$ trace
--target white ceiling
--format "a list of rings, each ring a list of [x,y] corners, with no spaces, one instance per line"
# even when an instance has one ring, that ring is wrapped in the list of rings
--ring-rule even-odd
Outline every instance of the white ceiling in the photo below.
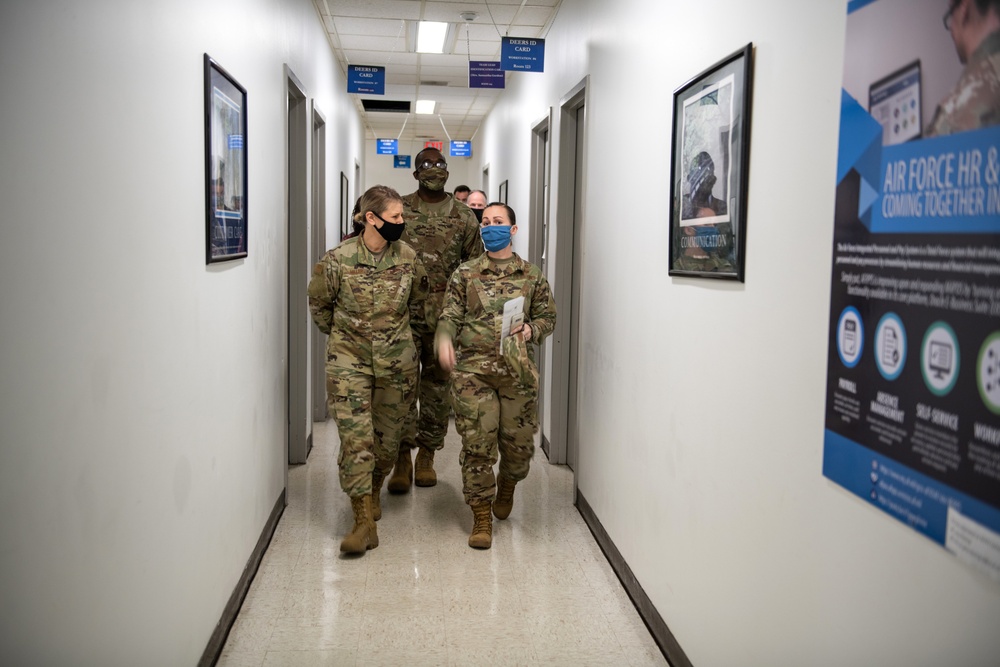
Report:
[[[501,35],[514,37],[545,38],[562,0],[314,0],[329,36],[331,45],[344,73],[349,65],[386,66],[385,96],[353,95],[365,122],[367,138],[399,138],[403,140],[470,140],[502,91],[495,89],[469,89],[468,84],[468,60],[500,61]],[[418,54],[414,52],[415,22],[421,20],[447,22],[453,25],[443,54]],[[361,98],[408,101],[414,109],[416,99],[432,99],[438,102],[435,115],[423,115],[364,111]],[[478,16],[469,23],[459,15],[465,12],[475,12]],[[508,78],[531,74],[507,73]]]

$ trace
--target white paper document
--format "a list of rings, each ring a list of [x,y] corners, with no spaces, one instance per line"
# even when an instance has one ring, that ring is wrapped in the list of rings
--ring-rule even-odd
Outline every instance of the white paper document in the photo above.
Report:
[[[520,296],[507,301],[504,305],[500,340],[502,350],[502,341],[510,335],[512,331],[517,330],[524,323],[524,315],[523,311],[524,303],[524,297]]]

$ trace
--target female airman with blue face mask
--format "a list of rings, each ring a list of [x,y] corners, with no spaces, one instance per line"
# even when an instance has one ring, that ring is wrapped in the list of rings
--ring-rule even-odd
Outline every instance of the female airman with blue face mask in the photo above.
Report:
[[[440,366],[452,374],[452,403],[463,444],[460,456],[465,501],[472,507],[474,524],[468,543],[473,548],[490,548],[492,541],[492,515],[505,520],[512,510],[515,485],[527,476],[534,449],[534,434],[537,429],[538,376],[532,349],[554,330],[557,310],[547,281],[539,269],[513,252],[512,241],[517,232],[515,212],[504,203],[493,203],[484,208],[480,230],[486,254],[460,265],[449,280],[444,307],[434,340]],[[499,475],[492,469],[499,459]]]

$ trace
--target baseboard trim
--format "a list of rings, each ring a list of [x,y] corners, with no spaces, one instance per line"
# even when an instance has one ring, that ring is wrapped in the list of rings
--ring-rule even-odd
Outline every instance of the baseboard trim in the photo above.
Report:
[[[547,458],[550,458],[550,443],[546,435],[542,434],[541,439],[541,447]]]
[[[248,561],[198,664],[199,667],[212,667],[220,657],[230,630],[237,617],[250,585],[259,567],[264,554],[270,542],[286,504],[286,490],[283,489],[273,508],[268,520]]]
[[[665,658],[672,667],[694,667],[633,574],[630,568],[605,530],[592,509],[581,492],[577,488],[576,501],[577,508],[596,540]]]

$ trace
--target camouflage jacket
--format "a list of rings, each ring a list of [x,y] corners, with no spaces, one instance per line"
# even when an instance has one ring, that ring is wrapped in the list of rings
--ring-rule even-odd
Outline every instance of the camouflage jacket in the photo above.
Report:
[[[429,290],[423,319],[414,322],[414,328],[418,331],[433,332],[441,311],[449,278],[461,262],[479,256],[484,252],[477,219],[470,209],[450,195],[441,203],[429,204],[420,199],[415,192],[403,197],[404,207],[403,214],[406,226],[402,239],[415,249],[427,273],[429,281]]]
[[[413,249],[403,242],[391,243],[378,263],[359,236],[344,241],[336,248],[327,252],[315,267],[308,289],[309,307],[314,321],[321,331],[329,335],[327,347],[327,366],[346,368],[381,377],[417,369],[417,358],[410,325],[410,312],[418,310],[427,293],[427,277]]]
[[[939,105],[931,122],[923,134],[927,137],[946,135],[1000,124],[1000,30],[986,37],[969,59],[955,88]]]
[[[453,340],[456,351],[456,366],[458,370],[488,375],[512,375],[500,351],[503,308],[507,301],[518,296],[524,296],[524,321],[531,326],[532,334],[530,342],[538,344],[553,331],[556,321],[556,306],[547,280],[538,268],[515,254],[509,262],[498,264],[485,254],[460,266],[451,277],[442,314],[438,324],[437,336],[448,336]],[[533,346],[528,346],[533,361]]]

